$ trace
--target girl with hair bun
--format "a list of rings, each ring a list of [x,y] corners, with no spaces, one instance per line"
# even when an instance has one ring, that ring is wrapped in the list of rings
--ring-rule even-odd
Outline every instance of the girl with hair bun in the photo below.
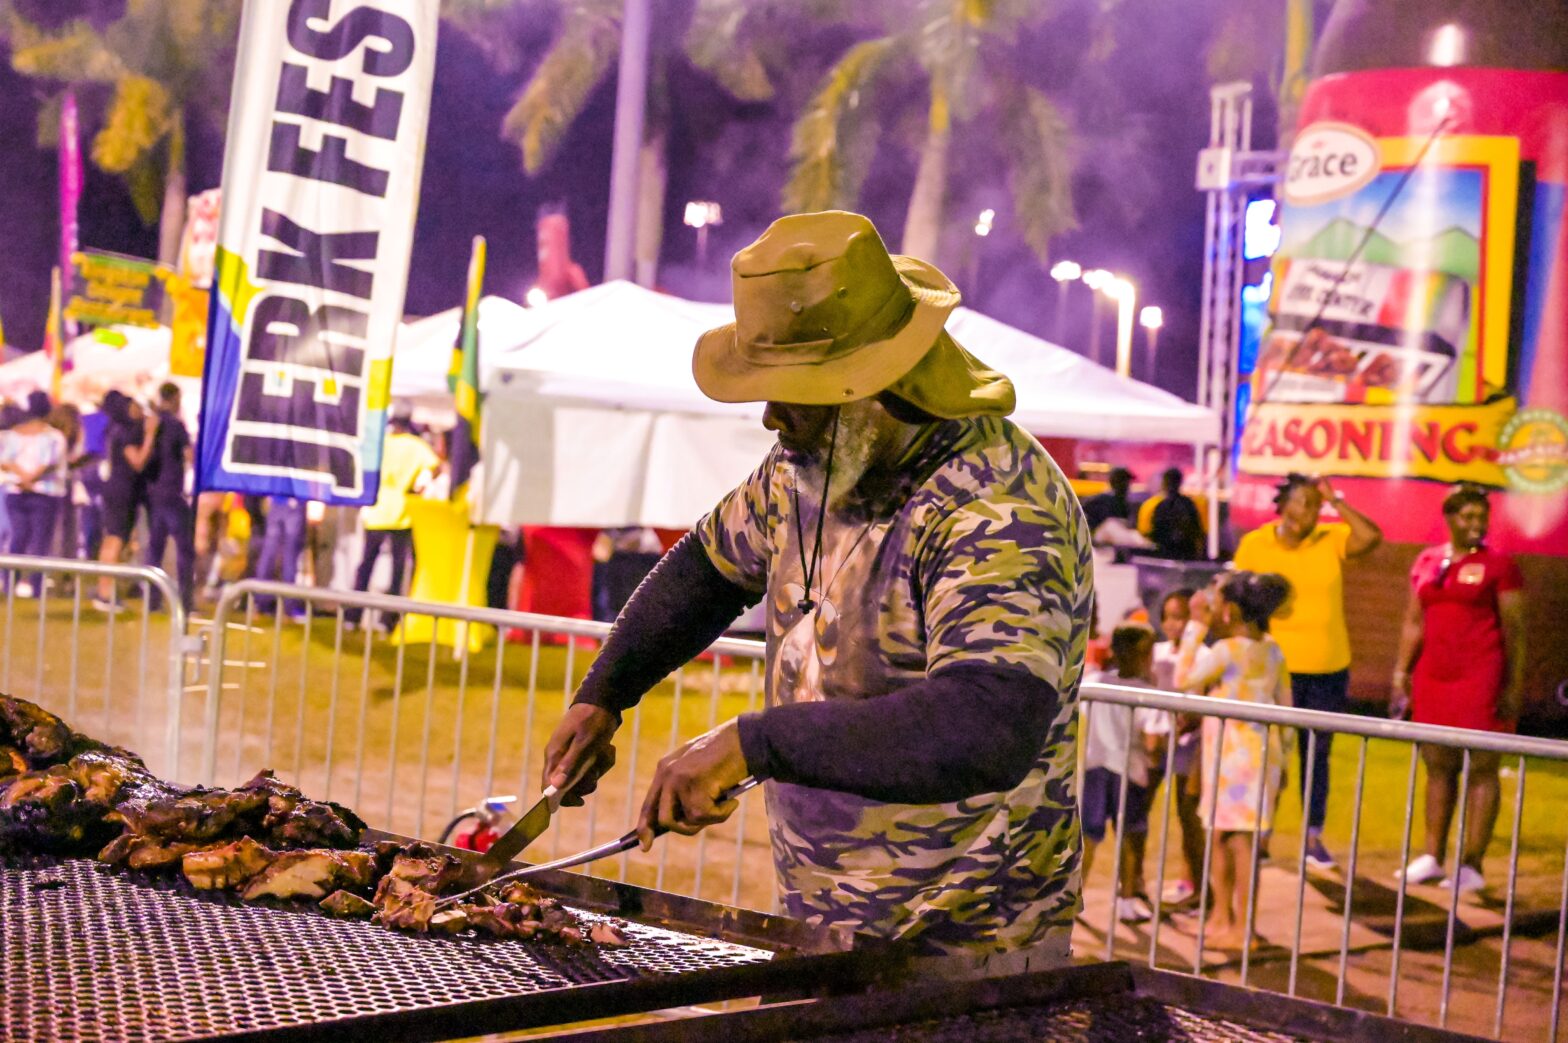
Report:
[[[1215,831],[1213,886],[1215,901],[1215,948],[1236,949],[1252,943],[1244,934],[1252,876],[1241,868],[1249,865],[1257,834],[1270,832],[1285,760],[1281,730],[1264,725],[1212,717],[1204,719],[1201,764],[1203,790],[1199,807],[1205,826]],[[1268,634],[1269,620],[1290,595],[1290,584],[1281,576],[1240,571],[1218,578],[1214,586],[1193,596],[1175,671],[1175,683],[1183,690],[1218,698],[1280,706],[1291,706],[1290,683],[1282,650]],[[1212,630],[1218,639],[1207,648],[1203,642]]]

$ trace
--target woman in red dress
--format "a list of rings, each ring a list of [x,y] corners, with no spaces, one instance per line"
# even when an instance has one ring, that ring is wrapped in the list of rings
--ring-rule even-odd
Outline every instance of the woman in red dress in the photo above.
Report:
[[[1525,664],[1522,579],[1512,558],[1484,546],[1490,516],[1486,491],[1466,484],[1445,498],[1442,511],[1450,533],[1449,543],[1424,550],[1411,569],[1411,589],[1393,681],[1397,717],[1408,707],[1415,722],[1472,729],[1512,732],[1521,709]],[[1444,853],[1458,795],[1463,753],[1455,748],[1423,744],[1421,753],[1427,769],[1426,812],[1426,849],[1402,871],[1408,883],[1425,883],[1444,878]],[[1466,835],[1463,840],[1457,886],[1461,893],[1483,888],[1482,860],[1492,835],[1499,806],[1498,754],[1472,750],[1467,790]],[[1443,887],[1454,887],[1455,881],[1443,879]]]

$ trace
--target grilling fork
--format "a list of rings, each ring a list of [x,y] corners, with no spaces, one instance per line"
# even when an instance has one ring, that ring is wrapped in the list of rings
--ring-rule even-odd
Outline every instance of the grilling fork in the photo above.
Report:
[[[637,830],[631,830],[616,839],[581,852],[551,861],[524,867],[495,877],[487,882],[455,895],[439,899],[435,904],[436,909],[448,906],[497,884],[549,871],[569,868],[589,863],[627,851],[639,844]],[[723,804],[735,799],[759,784],[761,780],[749,777],[719,795],[714,803]],[[668,832],[667,828],[656,826],[654,831],[655,837]]]

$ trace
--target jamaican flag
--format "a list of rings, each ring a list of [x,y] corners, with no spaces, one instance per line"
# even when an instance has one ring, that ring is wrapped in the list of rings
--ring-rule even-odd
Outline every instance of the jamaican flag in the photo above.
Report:
[[[454,347],[448,378],[449,387],[453,394],[457,422],[450,436],[449,460],[451,471],[451,496],[454,501],[467,494],[466,486],[479,459],[480,414],[481,398],[479,387],[479,310],[486,257],[486,241],[481,235],[474,238],[458,338]]]

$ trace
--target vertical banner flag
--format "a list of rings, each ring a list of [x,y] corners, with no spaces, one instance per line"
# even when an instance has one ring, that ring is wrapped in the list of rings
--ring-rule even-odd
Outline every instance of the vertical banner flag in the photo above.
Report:
[[[197,470],[198,488],[292,496],[341,504],[371,504],[377,495],[394,341],[403,307],[427,127],[436,45],[439,0],[249,0],[244,7],[227,140],[205,366]]]
[[[65,341],[62,316],[62,276],[60,268],[53,268],[51,274],[51,288],[49,308],[46,323],[44,349],[51,366],[49,395],[58,402],[61,396]]]
[[[480,412],[479,371],[479,311],[486,260],[486,242],[483,236],[475,236],[473,244],[458,339],[454,349],[447,381],[454,397],[456,424],[452,431],[449,451],[451,498],[456,501],[466,493],[464,489],[479,459]]]
[[[78,214],[84,176],[80,149],[78,109],[74,89],[67,88],[61,103],[58,137],[58,164],[60,227],[60,257],[59,272],[63,275],[72,272],[73,256],[78,248]],[[75,334],[75,321],[69,321],[66,328],[69,333]]]

